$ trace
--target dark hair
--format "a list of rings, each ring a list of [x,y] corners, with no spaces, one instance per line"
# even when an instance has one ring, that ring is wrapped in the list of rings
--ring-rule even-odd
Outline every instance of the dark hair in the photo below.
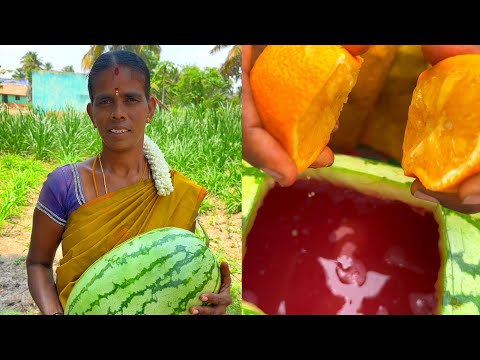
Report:
[[[99,73],[109,68],[120,65],[128,67],[135,71],[137,71],[144,76],[144,87],[147,101],[150,95],[150,72],[144,61],[136,54],[132,52],[123,50],[114,50],[102,54],[98,57],[92,67],[88,76],[88,89],[90,100],[93,101],[93,83]]]

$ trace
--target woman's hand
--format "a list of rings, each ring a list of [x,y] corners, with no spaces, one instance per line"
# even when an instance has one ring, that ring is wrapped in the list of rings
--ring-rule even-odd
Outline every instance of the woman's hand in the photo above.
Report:
[[[476,213],[480,212],[480,174],[476,174],[462,183],[458,188],[457,193],[449,193],[435,192],[427,190],[425,188],[417,178],[411,185],[411,192],[415,197],[440,204],[445,207],[456,211],[468,214]]]
[[[447,208],[464,213],[476,213],[480,212],[480,174],[476,174],[463,182],[455,193],[445,193],[426,190],[417,178],[411,185],[411,193],[418,198],[438,203]],[[480,54],[480,45],[422,45],[422,51],[424,56],[427,61],[433,65],[440,61],[452,56],[464,54]]]
[[[232,299],[230,294],[231,280],[229,268],[227,262],[223,262],[220,264],[221,278],[221,285],[219,293],[205,293],[200,295],[200,300],[210,304],[206,306],[192,306],[190,309],[190,313],[194,315],[224,315],[228,306],[232,303]]]
[[[438,62],[452,56],[466,54],[480,54],[480,45],[422,45],[422,52],[426,60],[433,66]]]

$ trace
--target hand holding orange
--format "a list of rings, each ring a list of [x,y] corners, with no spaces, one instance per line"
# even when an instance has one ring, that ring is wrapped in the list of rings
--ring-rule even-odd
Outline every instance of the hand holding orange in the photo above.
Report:
[[[272,45],[267,47],[258,58],[250,73],[250,84],[257,111],[265,130],[277,140],[295,163],[298,172],[303,171],[315,161],[327,144],[349,93],[354,86],[363,60],[358,56],[353,56],[340,45]]]
[[[480,168],[479,164],[480,112],[479,100],[480,58],[480,46],[464,45],[423,45],[422,49],[424,56],[434,66],[422,73],[418,80],[417,87],[413,95],[404,142],[404,155],[402,163],[406,175],[418,177],[411,186],[411,193],[422,199],[437,202],[448,208],[465,213],[480,213]]]
[[[480,172],[480,55],[474,54],[452,56],[441,61],[421,74],[413,94],[409,111],[403,146],[402,166],[406,176],[416,176],[426,188],[433,191],[455,192],[459,184],[471,176]]]

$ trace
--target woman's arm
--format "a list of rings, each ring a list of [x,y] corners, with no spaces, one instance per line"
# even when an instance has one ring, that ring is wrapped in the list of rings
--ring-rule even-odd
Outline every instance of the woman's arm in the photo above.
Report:
[[[36,207],[33,214],[33,222],[31,238],[29,250],[26,261],[28,280],[28,286],[33,299],[43,314],[64,313],[57,293],[52,267],[56,251],[61,241],[62,235],[64,231],[64,227],[56,223]]]

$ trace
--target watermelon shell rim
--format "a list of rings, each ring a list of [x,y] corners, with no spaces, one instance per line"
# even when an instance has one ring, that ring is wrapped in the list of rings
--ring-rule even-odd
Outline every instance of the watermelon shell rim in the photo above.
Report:
[[[443,288],[436,314],[480,314],[480,214],[470,215],[457,212],[443,207],[437,204],[416,198],[410,192],[410,186],[414,179],[405,175],[400,167],[372,160],[340,154],[335,154],[334,164],[330,167],[315,169],[308,169],[298,175],[298,179],[315,179],[327,181],[335,185],[351,188],[368,195],[390,200],[398,200],[406,203],[411,206],[422,208],[432,213],[439,226],[439,250],[441,257],[441,264],[436,285],[437,291]],[[243,160],[242,192],[242,260],[247,250],[246,241],[248,232],[253,224],[256,214],[262,203],[263,196],[275,185],[274,180]]]

